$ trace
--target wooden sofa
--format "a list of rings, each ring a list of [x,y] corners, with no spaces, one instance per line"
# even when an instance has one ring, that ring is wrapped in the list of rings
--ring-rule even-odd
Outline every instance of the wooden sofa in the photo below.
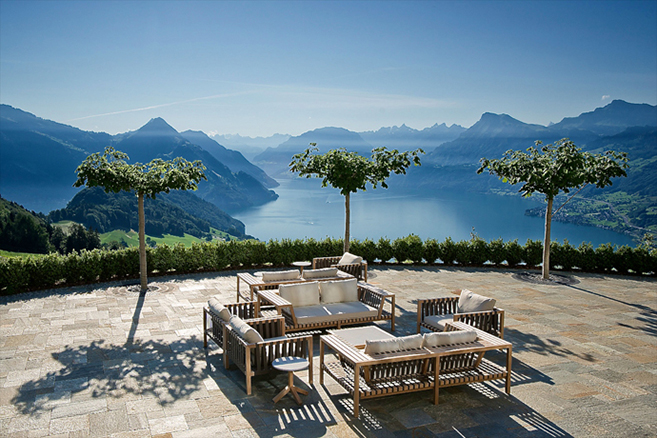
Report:
[[[302,283],[309,281],[328,281],[352,278],[353,276],[336,268],[325,267],[314,269],[305,269],[302,273],[298,269],[283,271],[267,271],[257,276],[246,272],[237,274],[237,301],[239,302],[241,298],[247,301],[254,301],[256,293],[260,290],[276,289],[279,285]],[[248,286],[249,290],[248,294],[242,294],[239,286],[242,281]],[[268,279],[268,274],[272,275],[272,279]]]
[[[391,331],[395,330],[395,295],[369,284],[351,279],[347,280],[324,282],[310,282],[305,284],[287,285],[281,285],[278,290],[267,290],[258,292],[258,307],[273,306],[276,310],[277,314],[285,318],[286,331],[314,330],[334,327],[339,328],[350,325],[389,320],[391,324]],[[338,288],[343,288],[340,293]]]
[[[324,385],[324,371],[346,390],[353,399],[354,405],[354,416],[358,418],[360,400],[418,391],[433,390],[433,403],[438,404],[440,388],[471,383],[502,379],[506,380],[505,391],[510,394],[512,347],[510,343],[490,334],[470,327],[460,322],[446,324],[446,331],[476,331],[476,339],[472,342],[433,346],[386,352],[368,354],[342,340],[339,336],[331,334],[320,336],[320,384]],[[507,350],[506,368],[483,358],[484,352],[496,349]],[[329,354],[333,355],[333,361],[325,360]],[[449,333],[432,333],[440,337]]]
[[[313,269],[317,269],[329,267],[337,267],[339,270],[352,275],[361,281],[367,282],[367,270],[368,266],[367,262],[363,260],[357,263],[340,264],[340,263],[344,256],[333,256],[329,257],[323,257],[313,258],[312,265]]]
[[[494,306],[495,300],[478,295],[466,290],[462,290],[460,296],[418,300],[417,309],[417,333],[420,333],[422,327],[432,331],[443,331],[446,322],[453,321],[461,321],[488,333],[503,338],[504,332],[504,310]],[[479,310],[471,311],[471,309],[485,308],[488,310]],[[470,303],[464,303],[465,299],[470,299]],[[468,309],[463,312],[463,308]]]
[[[219,304],[217,300],[216,305],[211,306],[212,298],[203,309],[203,322],[204,348],[208,348],[208,338],[214,341],[216,345],[223,348],[223,326],[229,322],[230,316],[235,315],[245,320],[253,319],[259,317],[257,307],[257,303],[252,302],[248,302],[225,304]],[[227,314],[221,311],[222,307],[227,310]]]

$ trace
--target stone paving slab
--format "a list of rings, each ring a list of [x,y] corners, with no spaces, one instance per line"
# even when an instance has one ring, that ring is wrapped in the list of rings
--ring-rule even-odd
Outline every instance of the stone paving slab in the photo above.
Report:
[[[506,395],[500,381],[441,389],[440,405],[433,405],[430,391],[361,401],[361,416],[356,420],[351,414],[353,405],[344,390],[329,378],[320,387],[318,360],[314,360],[314,385],[308,385],[307,372],[297,373],[297,384],[311,392],[300,407],[288,396],[275,405],[271,400],[288,383],[285,372],[254,378],[253,395],[246,395],[244,375],[237,369],[224,369],[220,348],[213,344],[205,351],[202,339],[202,308],[213,295],[225,302],[234,302],[237,271],[154,278],[150,284],[159,289],[141,296],[116,283],[29,293],[0,298],[0,437],[159,437],[166,438],[207,437],[561,437],[657,437],[657,279],[649,278],[570,273],[576,284],[554,286],[528,283],[514,278],[515,270],[458,268],[454,267],[370,266],[369,282],[396,294],[398,335],[415,333],[417,299],[454,295],[463,287],[494,298],[506,312],[505,338],[513,344],[513,371],[511,396]],[[319,340],[314,339],[315,359],[318,355]],[[493,352],[486,355],[494,360],[504,360]]]

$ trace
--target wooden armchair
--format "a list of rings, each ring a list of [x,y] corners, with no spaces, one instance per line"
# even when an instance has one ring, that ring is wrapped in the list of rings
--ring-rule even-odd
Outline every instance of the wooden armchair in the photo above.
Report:
[[[417,309],[417,333],[420,333],[422,327],[432,331],[443,331],[446,323],[451,321],[458,322],[463,322],[478,329],[503,339],[504,329],[504,310],[496,307],[490,310],[463,313],[459,312],[459,303],[460,297],[456,296],[454,297],[448,297],[429,299],[422,299],[418,300]]]
[[[246,376],[246,391],[249,396],[252,392],[252,377],[269,373],[274,368],[270,365],[276,358],[291,356],[305,358],[309,360],[309,384],[313,383],[312,364],[313,351],[312,340],[312,335],[293,337],[289,338],[285,336],[284,318],[279,317],[244,320],[245,322],[258,332],[265,340],[253,343],[246,340],[229,324],[223,324],[223,334],[224,364],[226,369],[230,369],[230,364],[234,363]]]
[[[208,348],[208,337],[215,342],[217,346],[223,348],[223,327],[228,321],[223,320],[220,315],[216,313],[208,307],[203,307],[203,322],[204,348]],[[234,315],[246,320],[260,317],[258,316],[257,302],[244,302],[238,303],[224,304],[223,306],[227,309],[231,316]]]
[[[332,257],[325,257],[313,258],[313,269],[316,269],[330,267],[336,267],[342,271],[352,275],[360,281],[367,282],[367,262],[363,260],[363,262],[351,264],[339,264],[339,263],[343,256],[336,256]]]

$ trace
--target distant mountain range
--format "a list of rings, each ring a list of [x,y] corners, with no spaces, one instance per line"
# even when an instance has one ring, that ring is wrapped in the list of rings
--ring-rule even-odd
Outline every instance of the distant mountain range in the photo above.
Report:
[[[76,168],[86,156],[110,145],[127,153],[133,161],[147,162],[156,157],[169,159],[180,156],[190,160],[201,159],[207,168],[208,181],[201,184],[195,195],[226,211],[235,211],[275,200],[278,196],[271,189],[279,184],[272,178],[291,177],[289,166],[292,156],[308,148],[310,143],[316,143],[321,153],[341,146],[367,156],[374,147],[384,146],[402,150],[422,148],[428,153],[421,157],[422,167],[410,169],[406,176],[394,176],[391,187],[415,192],[445,190],[506,191],[515,190],[488,175],[475,175],[480,158],[498,158],[509,149],[524,150],[539,140],[549,144],[567,136],[586,151],[616,150],[629,152],[631,167],[627,178],[620,178],[603,192],[645,197],[630,208],[629,219],[645,217],[644,224],[650,224],[657,204],[654,198],[657,194],[657,106],[615,100],[604,107],[546,126],[525,123],[505,114],[484,113],[479,121],[469,128],[439,124],[420,130],[403,125],[358,133],[337,127],[320,128],[295,136],[277,134],[266,138],[253,138],[236,135],[208,135],[198,131],[178,132],[160,118],[153,119],[137,131],[114,135],[85,131],[44,119],[7,105],[0,105],[0,191],[4,198],[21,203],[30,209],[44,212],[64,206],[78,191],[72,187]],[[240,226],[233,223],[224,227],[240,230]],[[188,204],[179,198],[167,201]],[[218,141],[242,152],[222,146]],[[204,208],[196,208],[197,217]]]
[[[108,134],[82,131],[76,128],[39,118],[34,115],[7,105],[0,105],[0,185],[3,197],[20,203],[31,209],[45,211],[63,207],[79,190],[72,187],[76,179],[75,170],[88,154],[101,151],[109,145],[128,154],[132,162],[147,162],[155,158],[169,159],[180,156],[188,160],[202,160],[207,169],[206,174],[208,181],[202,181],[196,195],[226,211],[234,211],[275,200],[277,195],[266,187],[274,187],[277,183],[257,167],[248,162],[239,152],[228,150],[203,134],[190,131],[182,135],[160,118],[153,119],[137,131],[112,136]],[[198,146],[197,142],[203,143],[205,147]]]

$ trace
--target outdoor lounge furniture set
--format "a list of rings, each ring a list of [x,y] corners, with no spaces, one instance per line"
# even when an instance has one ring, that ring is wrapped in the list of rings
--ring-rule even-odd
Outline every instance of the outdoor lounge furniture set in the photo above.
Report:
[[[313,384],[313,335],[305,332],[328,329],[327,334],[320,335],[320,385],[325,372],[347,390],[354,400],[354,415],[358,418],[359,400],[402,393],[426,390],[434,390],[434,403],[438,403],[438,389],[444,387],[506,378],[506,392],[510,393],[511,344],[503,340],[504,311],[494,307],[495,301],[464,290],[459,297],[418,300],[417,335],[396,337],[374,325],[345,329],[341,327],[380,321],[390,321],[391,332],[395,330],[395,296],[334,268],[319,268],[303,271],[311,274],[305,278],[286,278],[283,270],[280,277],[258,279],[259,283],[238,273],[238,286],[240,278],[252,287],[253,300],[241,303],[223,304],[213,297],[203,311],[204,347],[209,337],[222,348],[224,364],[227,370],[232,362],[246,375],[246,394],[252,394],[252,377],[265,374],[274,369],[288,371],[288,386],[274,398],[275,403],[288,393],[301,405],[299,394],[306,392],[293,384],[293,372],[307,368],[309,384]],[[484,351],[507,350],[506,368],[483,358]],[[326,352],[331,352],[334,360],[325,361]],[[431,333],[420,334],[423,327]],[[362,274],[366,275],[366,263]]]

